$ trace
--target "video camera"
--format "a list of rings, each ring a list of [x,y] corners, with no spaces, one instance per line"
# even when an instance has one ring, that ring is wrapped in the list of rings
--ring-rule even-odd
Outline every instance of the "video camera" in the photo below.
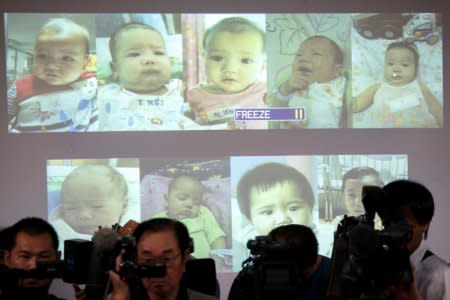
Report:
[[[162,277],[166,275],[166,266],[162,264],[137,264],[136,250],[134,244],[134,239],[128,236],[126,236],[119,239],[116,244],[112,254],[109,258],[109,269],[114,269],[115,263],[115,258],[122,252],[122,262],[121,262],[118,274],[124,280],[128,282],[132,282],[143,277]]]
[[[87,300],[94,299],[103,299],[109,278],[107,271],[116,269],[116,257],[122,254],[122,261],[120,265],[118,273],[121,278],[129,283],[135,283],[142,277],[163,277],[166,273],[166,269],[165,265],[159,264],[137,264],[136,251],[134,244],[134,238],[128,235],[121,236],[116,232],[121,228],[116,224],[111,229],[101,228],[94,234],[92,241],[77,239],[73,239],[64,241],[64,260],[53,262],[38,262],[35,269],[29,270],[10,269],[3,265],[0,269],[0,289],[14,289],[19,288],[19,283],[20,279],[28,278],[47,279],[60,278],[66,283],[86,284],[86,296]]]
[[[291,249],[284,247],[278,242],[267,236],[259,236],[252,240],[247,241],[247,247],[250,251],[250,257],[242,263],[242,269],[235,279],[238,290],[236,294],[241,299],[253,299],[257,300],[276,299],[297,299],[300,274],[302,267],[302,263],[299,259],[299,253]]]
[[[399,217],[397,211],[389,205],[389,200],[381,188],[376,186],[363,186],[363,203],[366,214],[356,217],[344,216],[337,228],[334,237],[331,277],[327,295],[333,299],[387,299],[388,295],[387,287],[391,285],[413,282],[413,277],[406,245],[412,237],[412,227]],[[383,230],[374,229],[374,222],[376,212],[383,221]]]

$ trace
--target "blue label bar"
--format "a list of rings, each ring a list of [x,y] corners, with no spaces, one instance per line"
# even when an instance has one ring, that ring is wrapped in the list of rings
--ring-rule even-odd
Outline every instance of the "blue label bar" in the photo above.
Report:
[[[234,116],[235,120],[239,121],[248,120],[259,120],[282,121],[305,121],[306,117],[305,110],[304,108],[239,108],[234,110]]]

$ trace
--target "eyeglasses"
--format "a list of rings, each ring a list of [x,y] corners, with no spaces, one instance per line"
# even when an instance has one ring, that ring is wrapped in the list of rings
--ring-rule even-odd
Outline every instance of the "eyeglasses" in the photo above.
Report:
[[[151,265],[158,264],[162,264],[169,268],[175,266],[177,258],[181,256],[181,253],[177,253],[179,254],[170,255],[166,255],[159,257],[142,257],[144,258],[140,259],[140,263],[150,264]]]

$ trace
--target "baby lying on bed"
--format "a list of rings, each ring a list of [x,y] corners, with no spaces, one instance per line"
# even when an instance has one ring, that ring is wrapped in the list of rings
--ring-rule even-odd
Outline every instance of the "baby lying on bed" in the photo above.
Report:
[[[413,42],[408,41],[392,42],[388,47],[385,54],[384,75],[384,82],[380,84],[375,84],[353,99],[353,112],[357,113],[365,110],[371,108],[373,123],[370,127],[381,128],[417,128],[442,127],[443,123],[443,113],[442,106],[439,102],[433,95],[426,85],[418,81],[417,77],[419,56],[417,48]]]
[[[194,251],[192,255],[197,258],[206,258],[211,256],[216,261],[216,270],[221,270],[222,266],[222,260],[219,256],[217,250],[226,248],[225,239],[225,233],[218,223],[213,213],[205,206],[201,204],[203,200],[204,188],[202,184],[196,177],[188,175],[180,175],[172,180],[169,185],[167,194],[164,196],[167,206],[167,210],[151,217],[167,217],[179,220],[186,225],[194,242]]]
[[[128,207],[128,186],[124,177],[115,169],[107,165],[83,165],[73,170],[65,179],[61,188],[61,206],[57,209],[49,216],[49,220],[56,230],[61,241],[74,238],[89,239],[98,230],[99,226],[109,228],[113,225],[120,222]]]

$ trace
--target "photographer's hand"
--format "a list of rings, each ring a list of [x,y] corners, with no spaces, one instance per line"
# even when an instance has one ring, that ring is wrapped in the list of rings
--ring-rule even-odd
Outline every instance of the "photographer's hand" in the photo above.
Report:
[[[390,290],[391,294],[395,296],[397,300],[423,300],[422,296],[421,296],[416,282],[415,275],[415,269],[414,265],[411,265],[411,267],[413,275],[413,280],[411,283],[407,284],[403,284],[393,285],[389,287],[389,292]]]
[[[85,289],[81,288],[81,287],[74,283],[73,282],[72,286],[74,290],[75,294],[75,298],[78,300],[86,300],[86,294]]]
[[[111,281],[112,287],[112,291],[110,300],[125,300],[129,299],[129,289],[128,285],[125,281],[121,279],[118,273],[120,268],[120,265],[122,261],[122,256],[124,252],[124,250],[122,250],[121,254],[116,257],[115,262],[115,270],[110,270],[108,273]]]

